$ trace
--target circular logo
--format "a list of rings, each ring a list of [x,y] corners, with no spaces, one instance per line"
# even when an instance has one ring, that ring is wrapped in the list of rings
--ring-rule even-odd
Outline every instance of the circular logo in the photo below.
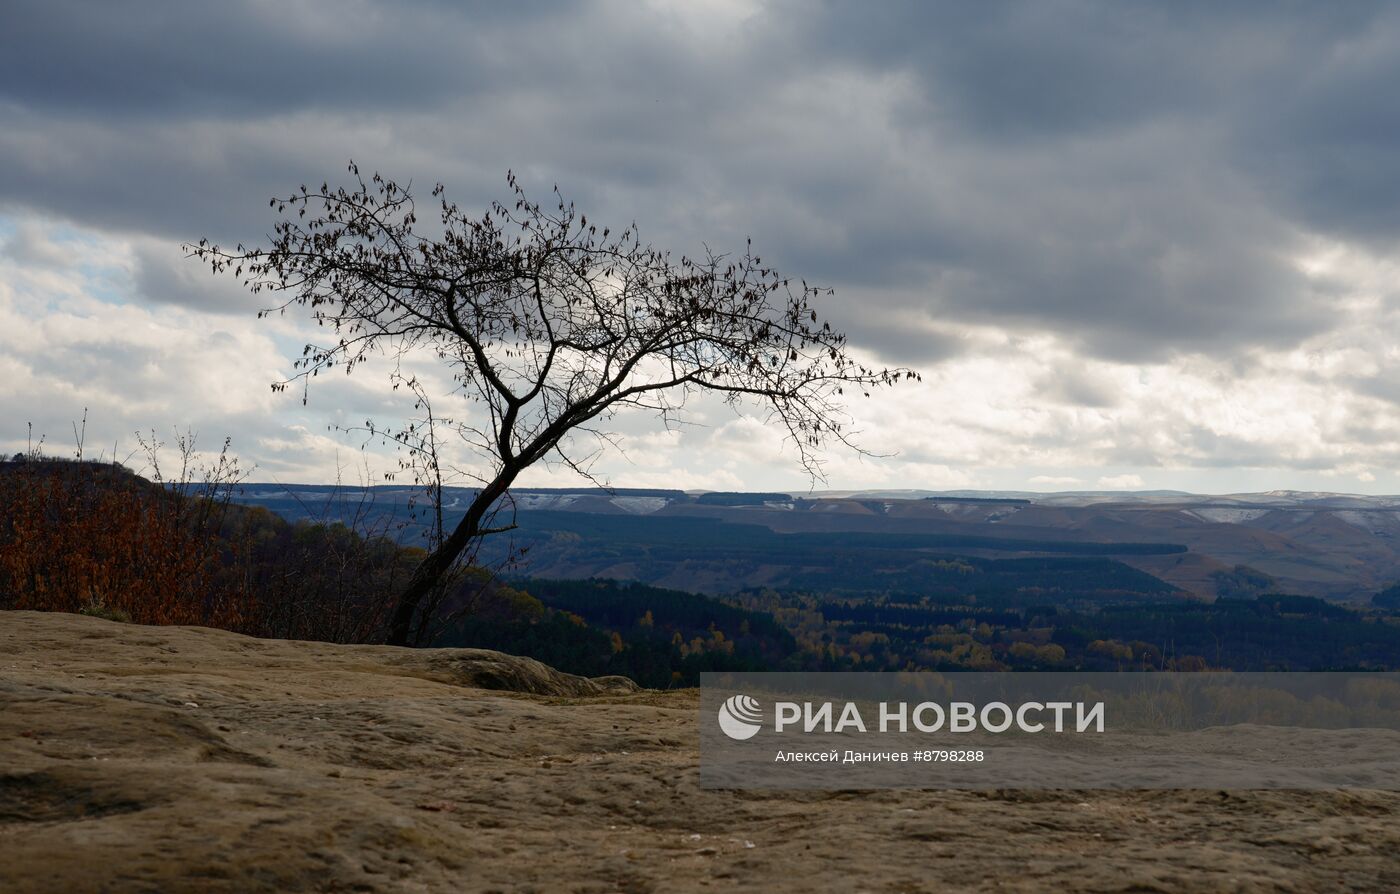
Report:
[[[731,739],[746,740],[758,733],[761,728],[762,715],[760,706],[757,700],[747,695],[735,695],[726,700],[721,706],[718,712],[718,722],[721,729]]]

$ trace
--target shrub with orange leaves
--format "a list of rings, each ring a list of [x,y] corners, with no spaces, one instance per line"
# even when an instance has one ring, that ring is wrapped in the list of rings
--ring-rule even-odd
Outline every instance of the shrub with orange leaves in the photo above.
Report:
[[[115,464],[57,460],[31,455],[0,464],[0,504],[7,508],[0,522],[0,608],[77,612],[98,607],[150,624],[194,624],[240,630],[249,622],[253,600],[236,576],[221,573],[230,545],[218,535],[228,504],[226,491],[236,479],[236,470],[223,455],[214,473],[202,481],[150,482]]]

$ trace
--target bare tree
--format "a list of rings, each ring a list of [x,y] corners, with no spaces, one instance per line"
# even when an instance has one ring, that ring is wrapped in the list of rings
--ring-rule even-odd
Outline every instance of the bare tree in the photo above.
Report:
[[[469,217],[445,198],[441,183],[431,191],[439,221],[423,233],[410,190],[376,174],[366,182],[352,162],[353,186],[300,191],[270,203],[279,215],[269,247],[225,250],[205,240],[185,248],[219,273],[232,273],[254,292],[278,295],[275,311],[304,308],[334,339],[306,347],[291,378],[272,385],[277,391],[308,380],[337,366],[349,373],[371,356],[388,355],[403,378],[402,361],[426,351],[453,371],[452,389],[478,405],[470,419],[434,418],[463,440],[489,467],[463,517],[423,559],[394,606],[388,641],[407,645],[421,604],[469,546],[494,531],[490,517],[522,470],[541,460],[559,461],[586,475],[592,458],[613,443],[604,425],[617,411],[634,408],[655,413],[667,426],[680,420],[688,398],[700,392],[716,393],[732,404],[757,403],[787,432],[803,467],[816,479],[821,473],[819,450],[829,440],[852,446],[842,400],[847,387],[862,391],[918,376],[907,369],[870,369],[851,359],[844,335],[820,320],[811,302],[822,291],[781,276],[748,249],[736,256],[676,257],[641,242],[634,225],[617,232],[595,225],[558,194],[551,208],[528,201],[514,174],[507,174],[514,204],[493,203],[482,217]],[[421,434],[408,425],[400,441],[424,444]],[[422,382],[410,378],[416,398],[426,399]]]

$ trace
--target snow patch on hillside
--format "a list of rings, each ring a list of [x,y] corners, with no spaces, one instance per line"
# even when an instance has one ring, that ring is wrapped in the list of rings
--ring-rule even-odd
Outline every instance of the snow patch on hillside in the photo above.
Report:
[[[534,494],[521,494],[514,497],[517,507],[523,510],[541,510],[560,509],[573,503],[579,498],[574,495]]]
[[[1334,510],[1331,514],[1340,520],[1374,535],[1393,535],[1400,524],[1400,512],[1385,512],[1346,510]]]
[[[1239,524],[1254,520],[1268,513],[1271,510],[1219,507],[1204,507],[1199,509],[1185,510],[1186,515],[1192,516],[1204,521],[1218,523]]]
[[[632,514],[649,514],[665,508],[669,501],[665,497],[643,496],[615,496],[610,501],[613,505]]]
[[[961,519],[994,523],[1009,517],[1021,511],[1024,507],[1020,505],[991,505],[972,503],[944,502],[936,502],[932,504],[941,512]]]

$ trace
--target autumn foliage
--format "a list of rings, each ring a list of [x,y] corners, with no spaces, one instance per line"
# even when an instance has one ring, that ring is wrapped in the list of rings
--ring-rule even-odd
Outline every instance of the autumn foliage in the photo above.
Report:
[[[179,471],[166,478],[158,463],[148,461],[145,479],[120,465],[21,455],[0,464],[0,591],[0,609],[77,612],[142,623],[210,626],[261,636],[342,642],[382,642],[389,595],[422,557],[423,550],[402,546],[369,524],[289,522],[263,509],[238,505],[231,500],[242,476],[225,451],[209,467],[194,467],[191,446],[181,441]]]
[[[229,544],[218,535],[228,509],[225,481],[165,486],[145,480],[114,464],[56,460],[30,456],[0,465],[0,503],[7,508],[0,522],[0,605],[6,608],[113,614],[148,624],[195,624],[243,630],[252,618],[253,599],[243,578],[229,572]]]

